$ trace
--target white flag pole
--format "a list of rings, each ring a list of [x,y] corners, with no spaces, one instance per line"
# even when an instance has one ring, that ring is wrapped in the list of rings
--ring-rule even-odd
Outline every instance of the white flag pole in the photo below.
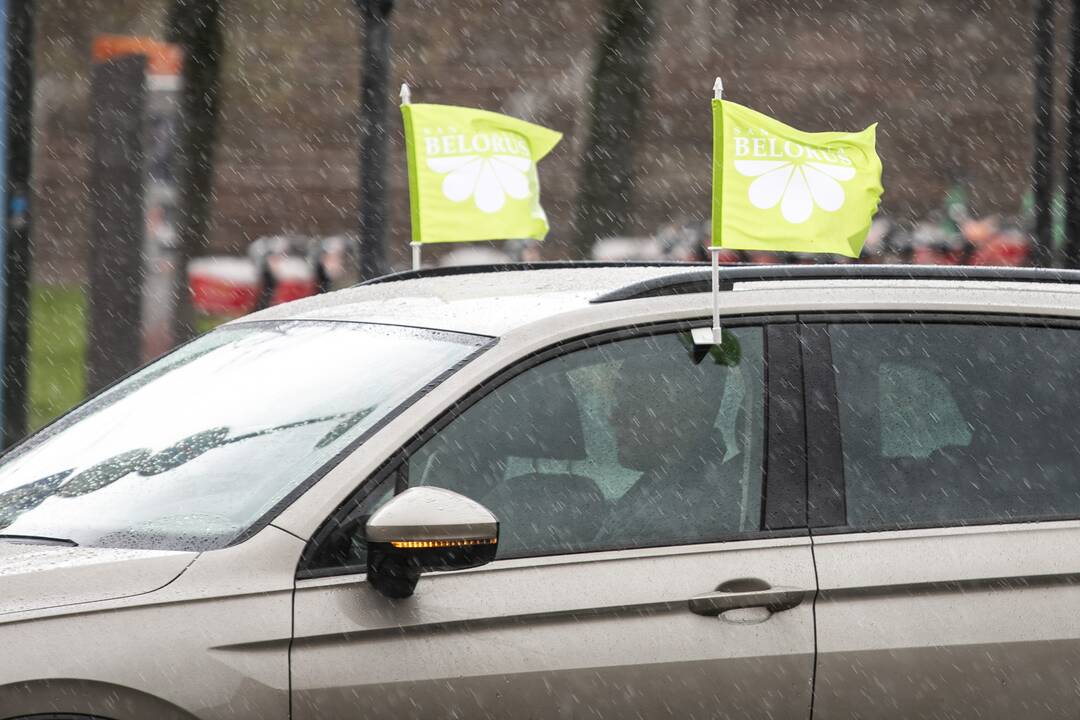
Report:
[[[711,340],[713,345],[721,345],[722,331],[719,319],[720,296],[719,291],[719,249],[711,241],[709,249],[711,260],[712,324]],[[723,86],[721,77],[716,77],[713,88],[715,100],[722,100]]]
[[[420,269],[422,264],[421,250],[422,244],[414,240],[410,244],[412,252],[412,269],[415,271]],[[400,91],[400,101],[401,105],[407,105],[411,103],[411,91],[407,83],[402,83]]]
[[[709,347],[721,345],[722,337],[722,330],[719,319],[719,306],[720,302],[719,285],[719,248],[710,244],[712,304],[712,328],[694,328],[691,333],[695,346]],[[722,99],[723,85],[721,80],[718,76],[713,84],[714,100]],[[715,187],[712,192],[718,192]],[[715,157],[714,162],[719,161]]]

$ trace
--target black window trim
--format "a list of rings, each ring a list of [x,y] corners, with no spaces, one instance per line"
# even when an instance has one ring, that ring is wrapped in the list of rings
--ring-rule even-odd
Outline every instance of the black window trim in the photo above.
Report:
[[[806,516],[807,495],[806,484],[806,425],[803,380],[803,363],[799,344],[798,325],[793,323],[774,323],[765,326],[765,407],[766,443],[764,464],[765,492],[762,505],[762,527],[766,530],[791,530],[807,527]]]
[[[846,524],[846,488],[844,474],[842,440],[828,326],[834,324],[980,325],[990,327],[1032,327],[1080,330],[1080,318],[1033,313],[912,311],[862,311],[843,312],[799,313],[803,341],[806,377],[807,417],[810,427],[822,429],[824,433],[812,442],[808,454],[808,523],[811,535],[850,535],[908,530],[941,529],[1070,521],[1080,520],[1080,516],[1028,517],[954,522],[948,525],[937,522],[900,523],[863,528],[852,528]],[[812,397],[829,398],[828,402],[810,402]]]
[[[803,354],[807,433],[807,503],[808,523],[811,528],[843,525],[846,519],[846,497],[843,483],[844,471],[835,377],[832,361],[830,340],[827,323],[822,322],[800,324],[800,344]]]
[[[357,485],[357,489],[327,517],[308,541],[301,555],[296,576],[297,580],[363,574],[367,568],[352,566],[325,568],[310,567],[321,546],[364,519],[358,512],[367,498],[382,488],[386,481],[395,482],[394,495],[408,487],[407,469],[409,457],[439,432],[488,394],[515,377],[547,361],[579,350],[629,339],[688,331],[711,321],[706,317],[693,318],[632,325],[564,339],[513,363],[463,393],[461,398],[408,440],[373,472]],[[762,328],[765,373],[764,418],[766,448],[763,458],[763,530],[748,538],[744,532],[732,537],[718,537],[716,543],[736,539],[765,539],[809,534],[805,514],[805,452],[794,459],[793,472],[785,475],[771,486],[770,466],[776,467],[776,460],[770,457],[771,448],[775,447],[774,424],[769,418],[771,389],[770,368],[774,348],[770,348],[770,327],[787,327],[783,334],[795,339],[797,332],[797,317],[789,313],[777,314],[759,314],[721,318],[724,328],[757,326]],[[797,513],[781,513],[776,498],[780,493],[770,491],[782,484],[789,486],[783,492],[786,497],[802,498],[803,518],[798,522]],[[796,368],[800,377],[802,360],[796,346],[795,356],[783,358],[788,365]],[[801,382],[787,401],[802,410]],[[801,411],[795,413],[799,433],[805,433]],[[773,524],[765,523],[771,513],[777,519]]]

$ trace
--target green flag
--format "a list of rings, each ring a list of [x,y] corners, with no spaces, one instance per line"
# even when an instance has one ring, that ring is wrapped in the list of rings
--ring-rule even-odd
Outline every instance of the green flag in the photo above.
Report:
[[[558,132],[504,115],[470,108],[427,104],[403,104],[402,108],[407,152],[413,242],[428,243],[526,238],[543,239],[550,228],[540,203],[540,191],[536,163],[551,151],[562,137]]]
[[[881,196],[881,163],[875,151],[875,124],[858,133],[831,132],[811,133],[799,131],[751,109],[727,101],[713,100],[714,140],[712,222],[713,246],[724,248],[840,254],[858,257]]]

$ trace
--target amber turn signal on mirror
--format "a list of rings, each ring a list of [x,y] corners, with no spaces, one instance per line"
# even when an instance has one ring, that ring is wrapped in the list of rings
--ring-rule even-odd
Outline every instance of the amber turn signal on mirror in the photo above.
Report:
[[[389,597],[402,598],[412,595],[421,572],[465,569],[485,564],[494,559],[497,550],[499,523],[493,514],[479,503],[451,491],[434,487],[415,487],[402,492],[373,514],[366,525],[365,534],[368,545],[368,580],[376,590]]]
[[[447,540],[411,541],[395,541],[390,543],[393,547],[401,549],[419,549],[438,548],[463,547],[481,545],[493,545],[497,544],[497,538],[481,538],[477,539]]]

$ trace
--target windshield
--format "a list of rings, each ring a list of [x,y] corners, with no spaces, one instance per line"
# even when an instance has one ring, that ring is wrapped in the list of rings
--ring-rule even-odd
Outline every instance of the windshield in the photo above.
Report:
[[[91,546],[151,549],[204,550],[227,546],[292,491],[386,416],[478,349],[487,338],[368,324],[292,321],[244,324],[221,328],[179,349],[132,376],[37,435],[0,462],[0,535],[60,538]]]

